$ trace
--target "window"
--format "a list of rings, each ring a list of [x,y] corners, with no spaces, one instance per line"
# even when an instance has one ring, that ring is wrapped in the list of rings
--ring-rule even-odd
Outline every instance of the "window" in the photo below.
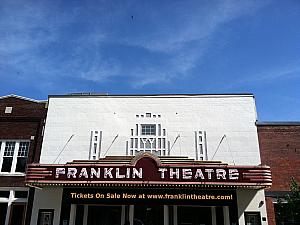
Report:
[[[0,191],[0,198],[7,198],[8,200],[10,193],[9,191],[8,191]]]
[[[9,223],[11,225],[20,225],[24,224],[25,215],[26,209],[26,203],[13,203],[11,206],[10,212],[10,216]]]
[[[0,171],[6,173],[10,173],[19,172],[24,173],[26,168],[26,164],[28,156],[29,146],[29,142],[27,141],[0,141]]]
[[[8,224],[13,225],[21,225],[24,223],[26,210],[28,192],[28,188],[17,188],[13,189],[1,188],[0,191],[0,225]]]
[[[5,224],[6,217],[8,205],[9,204],[0,202],[0,223],[1,225]]]
[[[154,124],[142,124],[141,127],[141,135],[156,135],[156,125]]]
[[[261,225],[261,220],[260,213],[258,212],[245,212],[245,225]]]
[[[27,198],[28,196],[28,191],[15,191],[15,198]]]
[[[27,159],[28,155],[29,146],[29,142],[20,142],[18,152],[17,157],[16,172],[25,172]]]
[[[54,209],[41,209],[39,210],[38,219],[38,225],[52,225],[53,223],[53,221]]]
[[[5,148],[3,157],[2,166],[1,172],[11,172],[12,164],[14,156],[15,144],[15,142],[6,142],[5,144]]]

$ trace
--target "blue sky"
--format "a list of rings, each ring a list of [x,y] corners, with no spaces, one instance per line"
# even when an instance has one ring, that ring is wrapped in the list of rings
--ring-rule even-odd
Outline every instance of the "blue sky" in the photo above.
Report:
[[[253,93],[256,98],[259,121],[300,121],[300,0],[270,1],[224,0],[216,1],[210,0],[184,1],[142,0],[130,1],[46,0],[0,0],[0,95],[15,94],[37,99],[46,99],[49,94],[65,94],[75,92],[90,92],[118,94],[184,93]]]

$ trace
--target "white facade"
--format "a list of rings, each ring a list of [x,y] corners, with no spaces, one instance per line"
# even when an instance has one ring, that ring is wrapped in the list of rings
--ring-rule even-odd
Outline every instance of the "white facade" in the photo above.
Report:
[[[143,137],[141,133],[142,125],[155,125],[155,135],[144,136],[147,138],[155,138],[155,145],[158,146],[158,138],[165,138],[165,146],[160,146],[160,153],[173,156],[186,156],[199,160],[219,160],[228,164],[243,165],[260,165],[260,158],[257,131],[255,123],[257,119],[256,114],[255,101],[253,95],[159,95],[155,96],[54,96],[49,98],[48,111],[40,160],[40,164],[61,164],[77,160],[85,160],[114,155],[121,156],[135,154],[135,141],[132,145],[130,141],[138,139],[138,150]],[[259,191],[242,189],[237,191],[239,221],[240,225],[245,224],[243,211],[260,212],[261,216],[266,218],[266,210],[264,202],[264,190]],[[62,188],[54,190],[48,188],[42,191],[38,190],[35,197],[31,224],[35,225],[37,221],[37,213],[39,208],[47,207],[50,203],[55,209],[54,224],[58,224],[60,208],[60,201],[62,193]],[[267,221],[263,221],[261,225],[267,225]]]
[[[40,163],[64,163],[79,159],[90,159],[91,131],[98,131],[102,133],[100,148],[100,157],[111,155],[126,155],[126,142],[130,142],[131,130],[136,128],[136,124],[161,124],[162,129],[166,129],[166,148],[170,155],[196,157],[196,143],[195,132],[202,131],[206,132],[207,160],[220,160],[229,164],[244,165],[260,165],[260,159],[257,132],[255,124],[256,120],[256,112],[254,99],[252,95],[207,95],[191,96],[174,96],[86,96],[50,97]],[[151,113],[151,117],[146,117],[146,113]]]

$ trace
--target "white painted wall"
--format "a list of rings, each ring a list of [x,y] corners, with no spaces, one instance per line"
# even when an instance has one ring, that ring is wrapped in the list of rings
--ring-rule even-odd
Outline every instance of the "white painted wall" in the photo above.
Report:
[[[48,188],[44,187],[43,189],[35,189],[34,203],[33,204],[31,220],[31,225],[35,225],[37,224],[38,216],[39,209],[54,209],[54,213],[53,224],[59,224],[60,216],[61,204],[63,189],[61,188]]]
[[[53,163],[71,136],[74,135],[55,163],[65,163],[77,159],[88,159],[89,154],[91,130],[101,130],[103,135],[101,156],[102,158],[116,135],[119,135],[106,155],[126,155],[126,142],[129,138],[131,129],[135,128],[135,123],[161,123],[163,128],[167,129],[167,137],[172,145],[178,134],[181,134],[171,151],[171,155],[195,157],[195,144],[194,131],[203,130],[207,132],[208,158],[210,160],[224,134],[226,135],[214,159],[232,164],[233,159],[237,165],[260,165],[260,159],[257,132],[255,124],[256,118],[255,102],[252,95],[235,96],[221,95],[201,95],[197,96],[137,96],[133,97],[93,96],[80,97],[76,96],[56,97],[50,97],[40,163]],[[144,114],[148,112],[154,114],[160,114],[162,118],[136,118],[136,114]]]
[[[261,218],[264,217],[266,218],[266,221],[261,221],[261,225],[268,225],[266,208],[266,204],[265,199],[264,190],[254,190],[248,189],[250,190],[244,189],[238,189],[237,192],[238,211],[239,219],[239,224],[241,225],[245,224],[244,212],[260,212]]]

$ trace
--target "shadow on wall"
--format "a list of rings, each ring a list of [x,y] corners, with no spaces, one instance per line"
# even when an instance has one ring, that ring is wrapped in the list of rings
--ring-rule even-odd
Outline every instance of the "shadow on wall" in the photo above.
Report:
[[[240,220],[242,217],[244,221],[244,217],[243,215],[245,211],[260,211],[261,207],[263,207],[264,203],[264,199],[257,198],[257,199],[255,198],[258,193],[258,191],[256,190],[238,190],[237,193],[237,199],[239,204],[238,213],[238,217]]]

